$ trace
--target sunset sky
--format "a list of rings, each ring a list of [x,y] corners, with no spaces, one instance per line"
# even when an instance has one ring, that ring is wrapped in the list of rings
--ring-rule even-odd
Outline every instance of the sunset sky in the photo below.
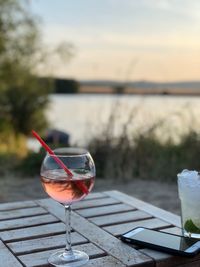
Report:
[[[56,76],[63,77],[72,77],[80,80],[95,79],[111,79],[123,81],[128,80],[177,81],[178,80],[200,80],[200,0],[194,0],[93,0],[31,0],[31,10],[42,18],[42,29],[44,42],[50,46],[56,45],[58,42],[66,41],[74,44],[76,53],[74,58],[67,64],[56,64],[52,63],[52,71]]]

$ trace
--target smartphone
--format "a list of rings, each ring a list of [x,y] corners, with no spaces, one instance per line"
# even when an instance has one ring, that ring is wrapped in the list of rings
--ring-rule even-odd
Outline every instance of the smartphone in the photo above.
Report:
[[[161,232],[156,230],[152,230],[147,228],[142,227],[138,227],[122,235],[121,238],[122,241],[130,243],[144,246],[150,248],[158,250],[177,255],[188,256],[195,256],[200,250],[200,243],[197,239],[181,236],[168,233]]]

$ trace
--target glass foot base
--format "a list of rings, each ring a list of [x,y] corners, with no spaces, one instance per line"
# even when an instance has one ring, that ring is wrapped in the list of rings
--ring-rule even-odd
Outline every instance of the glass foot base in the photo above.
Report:
[[[87,263],[89,259],[88,255],[85,253],[80,251],[74,250],[70,253],[65,252],[65,250],[61,250],[54,253],[49,257],[48,262],[52,265],[58,267],[76,267],[81,266]]]

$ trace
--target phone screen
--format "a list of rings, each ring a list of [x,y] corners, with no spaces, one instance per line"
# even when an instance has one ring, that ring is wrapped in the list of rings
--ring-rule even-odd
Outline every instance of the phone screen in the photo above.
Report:
[[[126,234],[124,235],[126,236],[130,239],[133,239],[138,241],[142,241],[148,243],[153,244],[164,247],[170,248],[175,250],[184,251],[186,250],[197,242],[199,240],[192,239],[185,237],[177,236],[161,232],[155,231],[148,229],[140,228],[138,228],[142,230],[138,231],[134,231],[136,232],[131,235],[131,233],[130,232]]]

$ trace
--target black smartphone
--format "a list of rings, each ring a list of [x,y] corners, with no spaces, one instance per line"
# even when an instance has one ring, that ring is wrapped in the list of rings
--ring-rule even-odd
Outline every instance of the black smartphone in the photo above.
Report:
[[[154,249],[177,255],[188,256],[195,256],[200,250],[200,243],[197,239],[181,236],[149,229],[142,227],[138,227],[126,233],[121,236],[121,240],[130,243],[135,244]]]

